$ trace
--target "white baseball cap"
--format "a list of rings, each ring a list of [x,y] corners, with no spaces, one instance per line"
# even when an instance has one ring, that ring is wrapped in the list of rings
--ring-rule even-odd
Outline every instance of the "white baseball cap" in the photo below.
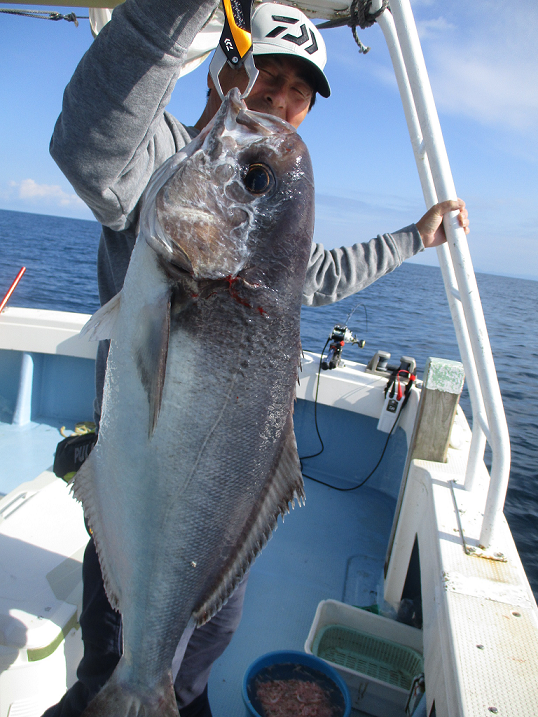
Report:
[[[306,61],[314,72],[317,84],[315,89],[322,96],[326,98],[330,96],[330,87],[323,70],[325,66],[327,58],[325,43],[319,31],[311,21],[298,9],[275,3],[263,2],[253,13],[251,24],[253,51],[253,55],[276,54],[285,54],[294,56]]]

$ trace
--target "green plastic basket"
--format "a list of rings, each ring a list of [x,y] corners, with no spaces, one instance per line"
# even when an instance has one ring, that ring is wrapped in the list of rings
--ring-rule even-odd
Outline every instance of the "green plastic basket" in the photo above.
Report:
[[[415,676],[423,672],[423,658],[419,653],[412,649],[378,637],[339,625],[327,625],[317,634],[312,647],[313,654],[336,665],[355,671],[402,689],[409,690]]]

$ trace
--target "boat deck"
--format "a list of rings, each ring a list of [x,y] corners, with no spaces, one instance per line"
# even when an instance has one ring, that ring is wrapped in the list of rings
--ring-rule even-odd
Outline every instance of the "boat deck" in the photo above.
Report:
[[[215,717],[245,716],[241,692],[243,677],[250,664],[261,655],[276,650],[303,650],[319,602],[331,598],[359,606],[368,606],[376,602],[406,448],[404,432],[399,429],[392,437],[381,467],[367,485],[355,491],[343,493],[306,479],[306,506],[296,507],[278,528],[251,571],[246,596],[243,620],[228,649],[214,665],[209,686],[210,700]],[[3,378],[3,400],[0,404],[0,497],[34,478],[51,466],[62,424],[70,433],[77,421],[92,419],[93,383],[93,363],[86,355],[71,363],[63,356],[32,354],[33,367],[26,382],[21,379],[23,355],[16,351],[3,351],[0,355]],[[351,411],[342,411],[319,403],[317,413],[325,447],[322,455],[306,462],[305,471],[317,478],[342,487],[346,479],[354,483],[371,470],[383,449],[387,435],[376,430],[377,420]],[[320,446],[316,433],[313,403],[299,399],[295,407],[296,430],[300,456],[316,453]],[[30,420],[24,425],[13,425],[13,417],[21,406]],[[57,378],[51,385],[62,386],[61,392],[48,390],[50,375]]]
[[[217,717],[242,717],[246,714],[241,695],[243,675],[254,660],[267,652],[290,649],[302,651],[319,602],[329,598],[346,601],[359,606],[367,606],[376,603],[377,586],[382,574],[386,545],[396,502],[386,496],[366,486],[355,492],[342,493],[306,480],[306,505],[292,511],[278,528],[251,571],[246,594],[243,619],[228,649],[215,664],[209,681],[209,693],[213,714]]]
[[[2,465],[0,469],[0,498],[16,488],[22,483],[31,481],[45,469],[49,468],[52,464],[56,447],[62,436],[59,429],[63,424],[59,421],[50,420],[46,423],[40,423],[33,422],[23,426],[18,426],[0,422],[0,454],[2,458]],[[68,424],[70,429],[72,424]]]
[[[241,692],[243,677],[250,664],[263,654],[276,650],[303,650],[319,601],[331,598],[359,606],[367,606],[376,603],[378,584],[381,578],[387,542],[395,506],[394,499],[368,485],[352,492],[341,492],[305,479],[306,505],[295,507],[279,526],[250,572],[242,622],[226,652],[214,665],[209,684],[210,700],[215,717],[242,717],[246,714]],[[7,459],[1,470],[1,492],[7,493],[23,480],[32,480],[44,465],[50,465],[56,444],[61,438],[57,425],[52,420],[45,423],[34,423],[21,427],[0,423],[0,450],[9,443],[9,451],[1,452]],[[322,477],[319,471],[311,470],[318,477]],[[327,481],[334,482],[334,476],[330,476]]]

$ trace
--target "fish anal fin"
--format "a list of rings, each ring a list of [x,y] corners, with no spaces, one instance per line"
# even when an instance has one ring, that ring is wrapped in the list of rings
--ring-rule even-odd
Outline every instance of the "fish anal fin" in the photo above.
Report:
[[[90,529],[100,563],[106,594],[111,605],[115,610],[119,610],[119,603],[120,591],[113,578],[113,572],[109,567],[105,552],[102,547],[101,540],[103,529],[101,522],[101,513],[95,498],[94,489],[95,482],[94,477],[95,465],[97,458],[98,442],[90,454],[76,474],[71,485],[72,494],[83,506],[85,519]]]
[[[170,317],[171,293],[167,292],[156,301],[143,308],[138,319],[137,332],[135,338],[135,353],[137,366],[140,378],[147,394],[149,405],[149,437],[153,435],[156,427],[160,410],[165,379],[170,329]]]
[[[243,578],[254,561],[268,541],[277,525],[278,516],[284,516],[296,499],[302,505],[305,499],[304,486],[293,426],[291,411],[283,431],[278,452],[264,493],[253,508],[244,534],[244,538],[222,573],[219,583],[195,610],[193,615],[198,627],[208,621],[225,603]]]
[[[80,336],[88,335],[89,340],[105,340],[113,337],[115,327],[120,308],[122,292],[121,291],[105,304],[96,312],[92,316],[88,322],[83,327],[80,332]]]

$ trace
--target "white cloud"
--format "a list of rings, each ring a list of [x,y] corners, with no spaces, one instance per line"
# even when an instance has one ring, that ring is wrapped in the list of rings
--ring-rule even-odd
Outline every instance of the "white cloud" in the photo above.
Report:
[[[507,129],[514,129],[521,132],[538,126],[538,95],[536,91],[538,84],[538,65],[536,61],[525,63],[525,57],[513,58],[491,57],[491,48],[478,47],[459,53],[450,48],[440,46],[436,49],[431,79],[438,105],[441,109],[457,114],[463,114],[487,125],[503,126]]]
[[[438,38],[443,33],[456,29],[456,25],[452,24],[443,17],[421,21],[417,21],[417,28],[421,41],[432,38]]]
[[[26,200],[31,202],[45,200],[52,203],[56,206],[63,207],[76,206],[80,207],[85,206],[83,201],[74,193],[67,193],[58,185],[38,184],[34,179],[25,179],[20,182],[13,181],[9,182],[10,186],[17,189],[18,198],[22,200]]]
[[[508,18],[501,0],[481,0],[478,4],[464,0],[413,0],[413,10],[438,108],[445,113],[468,118],[482,125],[504,131],[507,141],[514,142],[509,133],[513,132],[527,147],[532,144],[535,148],[524,149],[528,157],[538,156],[538,56],[535,36],[538,25],[538,2],[534,0],[520,0],[517,13]],[[356,53],[350,52],[343,35],[333,36],[327,33],[330,60],[344,71],[351,70],[361,73],[370,72],[382,85],[396,87],[392,66],[387,55],[381,52],[382,39],[379,28],[373,28],[373,34],[362,39],[374,49],[366,61]]]
[[[431,9],[417,7],[417,26],[422,29],[421,37],[431,81],[439,108],[450,113],[467,116],[483,124],[515,131],[522,134],[534,129],[538,134],[538,55],[536,51],[535,29],[538,25],[538,4],[524,0],[519,12],[507,18],[498,0],[487,0],[478,6],[456,0],[448,6],[439,2]]]
[[[396,79],[392,65],[390,67],[377,62],[372,62],[371,69],[373,76],[383,84],[393,88],[397,90],[398,85]]]

